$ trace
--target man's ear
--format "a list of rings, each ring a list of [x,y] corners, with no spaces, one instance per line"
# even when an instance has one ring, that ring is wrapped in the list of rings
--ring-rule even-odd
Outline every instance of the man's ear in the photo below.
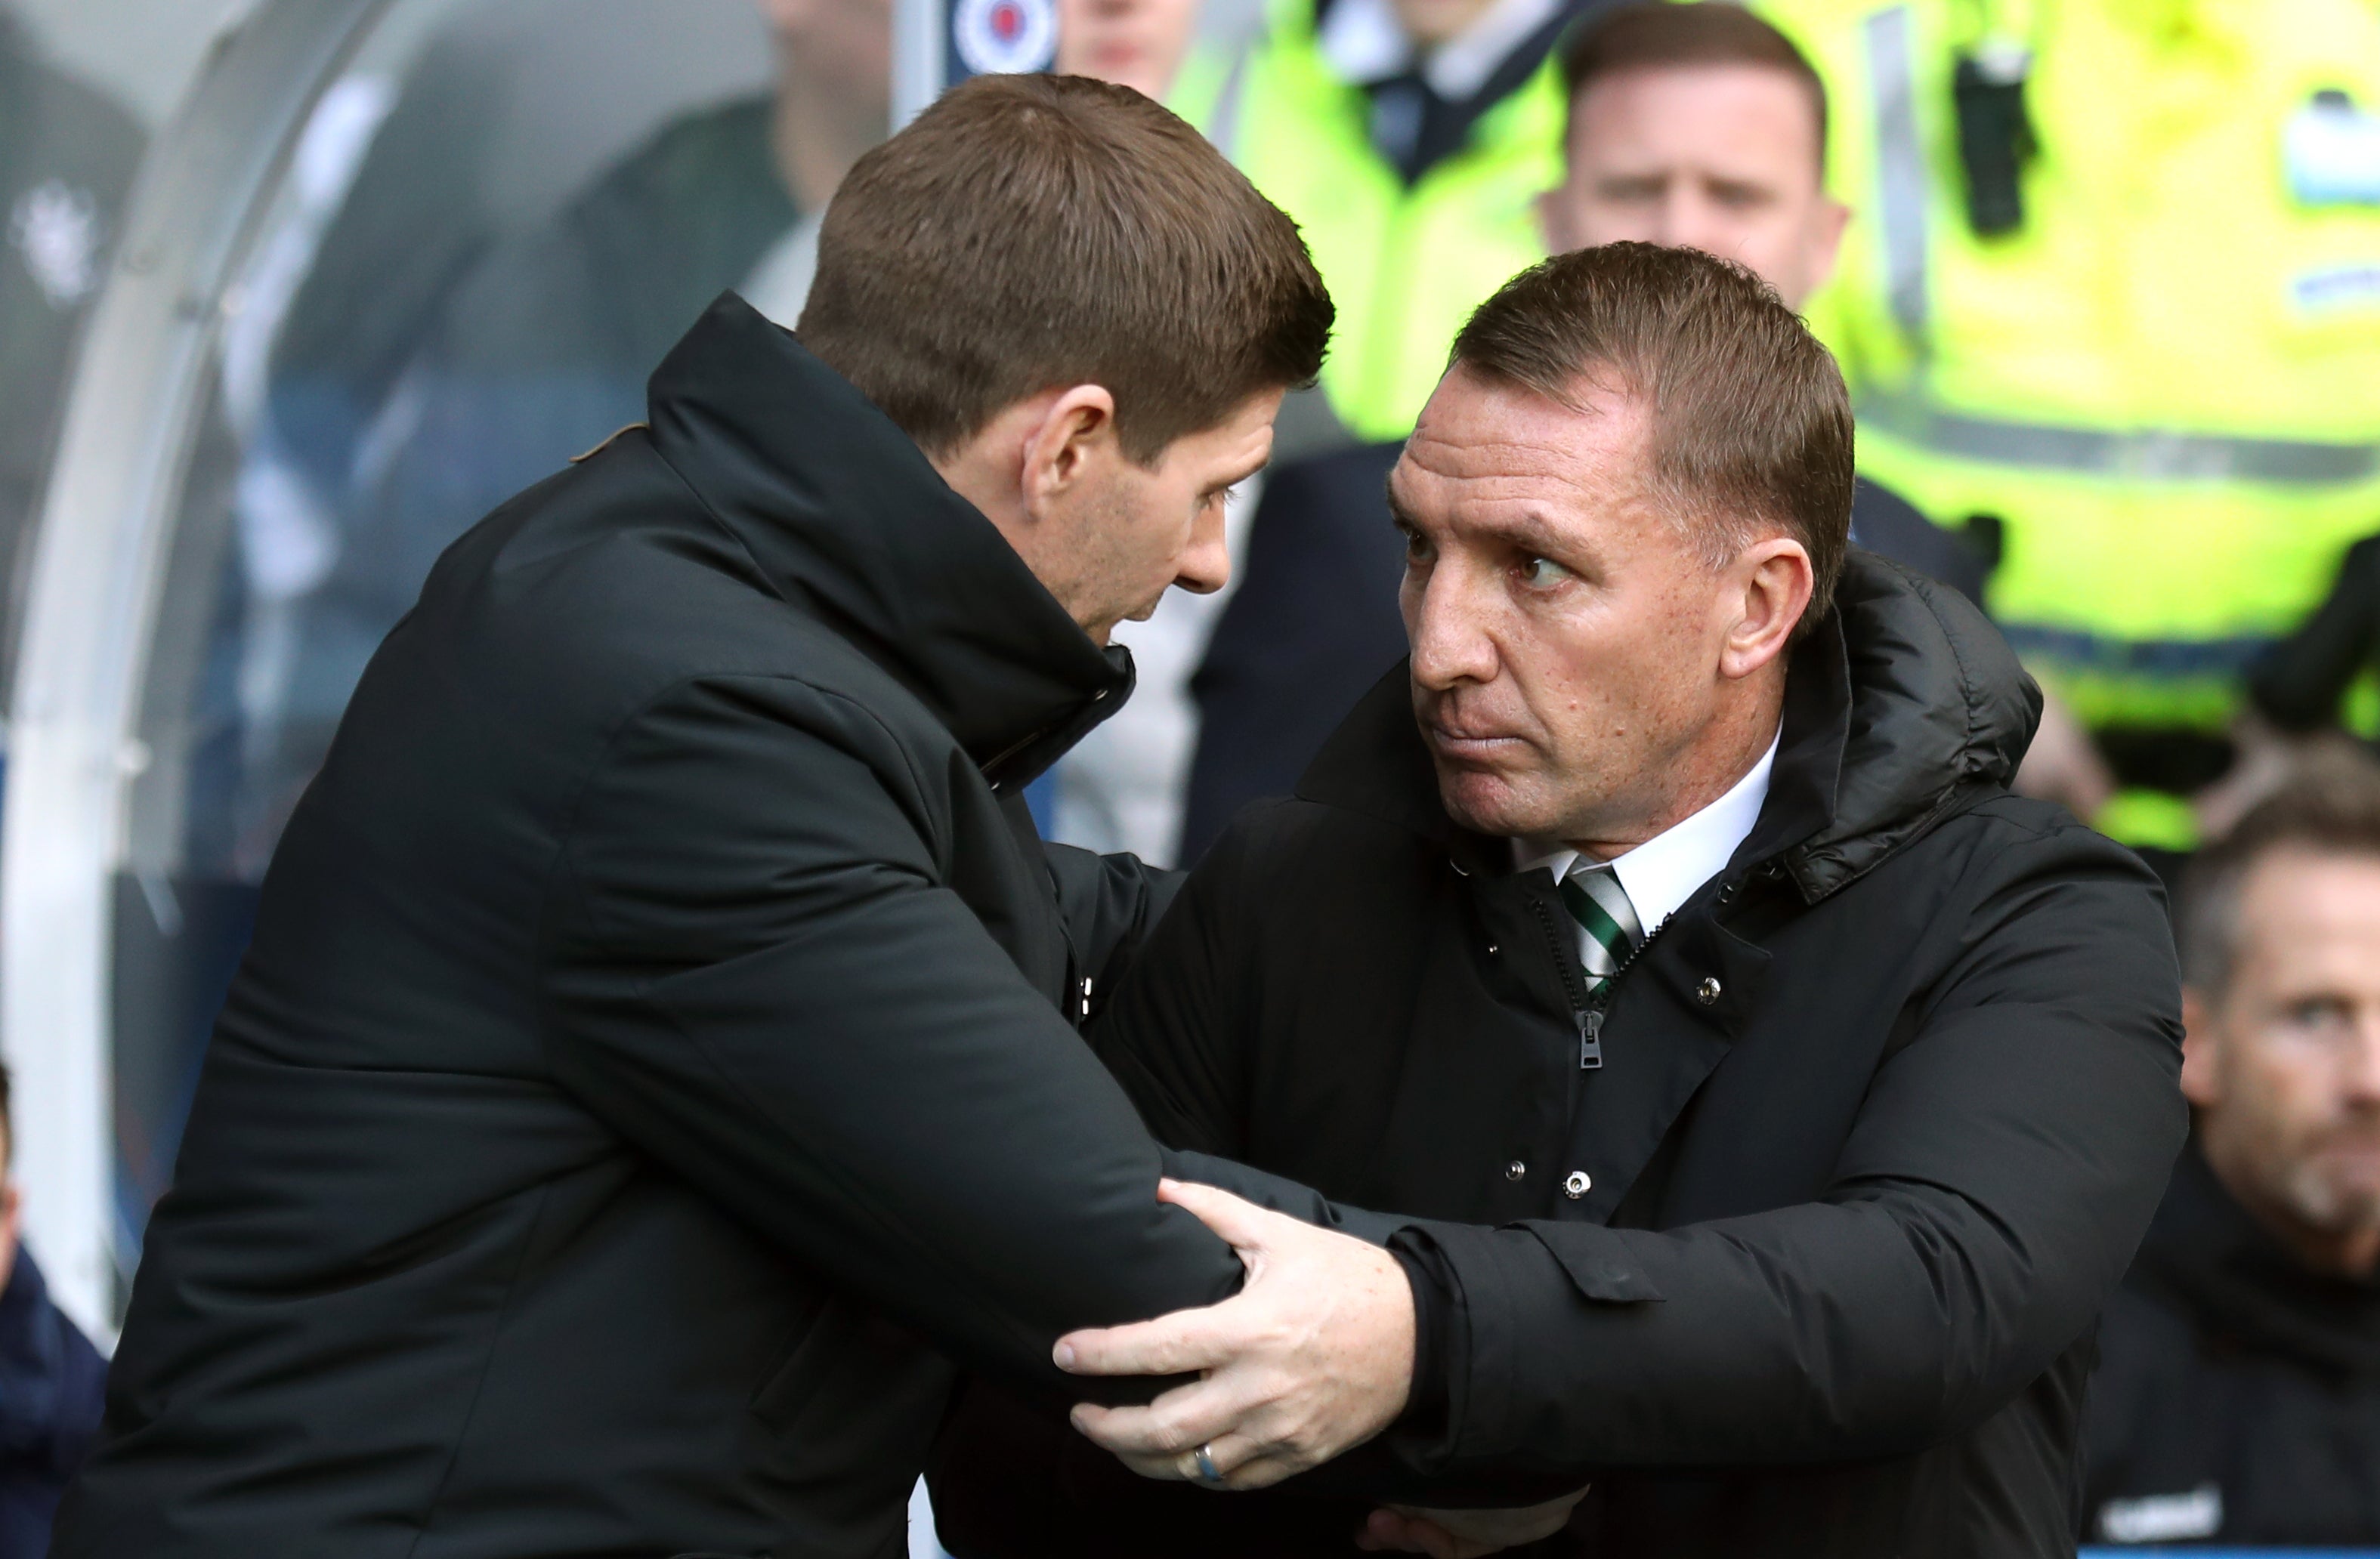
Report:
[[[2183,1057],[2180,1081],[2183,1094],[2193,1106],[2206,1108],[2219,1104],[2221,1096],[2221,1039],[2215,1025],[2212,1010],[2201,991],[2186,985],[2182,991],[2182,1014],[2184,1025]]]
[[[1114,429],[1115,406],[1111,393],[1098,384],[1080,384],[1056,393],[1039,422],[1029,430],[1023,448],[1020,489],[1027,514],[1038,519],[1075,492],[1102,466],[1121,457]]]
[[[1755,543],[1742,551],[1730,574],[1742,581],[1741,596],[1729,592],[1736,615],[1723,644],[1719,671],[1730,679],[1748,677],[1776,660],[1789,646],[1794,629],[1809,608],[1815,591],[1815,573],[1805,548],[1791,538],[1775,537]]]

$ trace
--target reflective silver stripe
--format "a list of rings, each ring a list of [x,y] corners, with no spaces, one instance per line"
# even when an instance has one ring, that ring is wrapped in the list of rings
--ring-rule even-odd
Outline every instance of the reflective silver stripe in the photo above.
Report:
[[[1928,316],[1927,167],[1918,125],[1911,7],[1902,4],[1868,16],[1864,28],[1876,143],[1876,203],[1890,305],[1895,318],[1922,355]]]
[[[1991,419],[1948,412],[1926,405],[1916,397],[1863,393],[1855,408],[1858,422],[1937,453],[2003,465],[2076,472],[2148,481],[2194,482],[2231,480],[2313,486],[2355,484],[2380,474],[2380,446],[2230,437],[2155,429],[2119,431]]]

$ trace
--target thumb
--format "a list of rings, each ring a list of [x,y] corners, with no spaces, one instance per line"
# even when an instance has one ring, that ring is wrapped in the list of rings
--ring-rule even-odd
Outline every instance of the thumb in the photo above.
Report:
[[[1297,1221],[1258,1206],[1227,1191],[1195,1182],[1160,1179],[1158,1200],[1185,1208],[1211,1231],[1243,1255],[1262,1251],[1276,1240],[1281,1224],[1295,1226]]]

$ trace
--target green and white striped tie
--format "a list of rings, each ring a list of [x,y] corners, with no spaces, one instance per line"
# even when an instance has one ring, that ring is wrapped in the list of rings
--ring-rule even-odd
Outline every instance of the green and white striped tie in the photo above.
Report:
[[[1635,910],[1609,865],[1593,865],[1582,860],[1574,864],[1559,888],[1562,900],[1582,928],[1581,953],[1590,996],[1598,995],[1645,936]]]

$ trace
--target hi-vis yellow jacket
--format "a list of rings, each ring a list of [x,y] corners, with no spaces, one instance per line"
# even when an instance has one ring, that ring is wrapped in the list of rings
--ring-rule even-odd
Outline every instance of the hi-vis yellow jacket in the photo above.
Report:
[[[2219,730],[2239,703],[2242,664],[2319,600],[2350,539],[2380,530],[2380,6],[2357,0],[1773,0],[1759,7],[1800,41],[1828,81],[1833,115],[1829,179],[1858,211],[1840,277],[1811,308],[1853,386],[1863,468],[1949,525],[1986,514],[2004,523],[2005,550],[1990,604],[2030,665],[2095,725]],[[2022,217],[2011,230],[1982,236],[1969,216],[1953,79],[1960,57],[2024,65],[2022,96],[2035,147],[2017,182]],[[2187,843],[2180,809],[2134,796],[2107,823],[2143,842]]]

